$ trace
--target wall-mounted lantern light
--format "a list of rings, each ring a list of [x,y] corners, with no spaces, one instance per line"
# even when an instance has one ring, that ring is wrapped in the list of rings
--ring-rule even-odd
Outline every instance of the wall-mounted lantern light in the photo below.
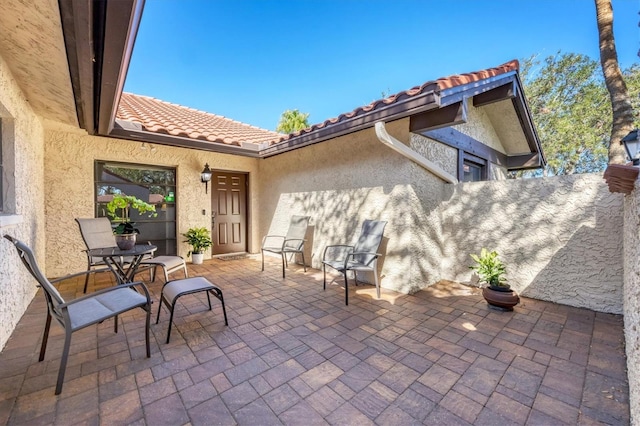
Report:
[[[206,163],[204,168],[202,172],[201,173],[201,182],[205,183],[205,193],[208,193],[208,183],[211,179],[212,177],[212,173],[209,167],[208,163]]]
[[[621,142],[624,146],[628,156],[629,160],[632,161],[634,166],[640,166],[640,140],[638,139],[640,135],[638,128],[632,131],[621,140]]]

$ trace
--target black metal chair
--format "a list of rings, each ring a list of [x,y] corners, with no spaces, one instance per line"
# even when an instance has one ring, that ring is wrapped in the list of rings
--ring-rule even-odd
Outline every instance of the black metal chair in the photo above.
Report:
[[[306,272],[306,263],[304,257],[304,246],[305,238],[310,218],[307,216],[294,216],[291,217],[290,225],[286,236],[272,235],[268,235],[263,238],[261,249],[262,259],[262,271],[264,271],[264,251],[280,254],[282,258],[282,264],[283,278],[285,278],[285,268],[289,266],[286,257],[289,254],[301,254],[304,271]]]
[[[377,271],[377,258],[382,255],[377,252],[382,240],[386,221],[381,221],[365,220],[362,226],[361,233],[355,246],[341,244],[327,246],[323,254],[323,271],[324,275],[323,288],[326,291],[326,265],[337,270],[344,275],[345,293],[345,304],[348,305],[348,288],[347,273],[353,270],[355,283],[358,284],[357,277],[357,272],[373,272],[374,276],[377,293],[377,297],[380,298],[380,288]]]
[[[72,333],[91,325],[96,324],[113,317],[114,321],[114,332],[118,332],[118,315],[136,308],[141,308],[146,311],[146,324],[145,328],[146,348],[146,356],[150,358],[150,346],[149,333],[151,306],[151,300],[146,286],[140,282],[118,285],[66,302],[52,283],[91,272],[89,271],[66,276],[50,281],[45,277],[39,268],[32,250],[24,243],[8,235],[3,236],[14,244],[23,263],[42,289],[46,299],[48,310],[39,358],[39,362],[44,359],[50,327],[52,317],[65,329],[65,340],[58,375],[55,394],[61,394],[69,352]]]

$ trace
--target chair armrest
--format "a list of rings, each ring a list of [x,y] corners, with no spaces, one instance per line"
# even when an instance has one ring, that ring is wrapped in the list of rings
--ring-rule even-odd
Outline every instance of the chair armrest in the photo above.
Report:
[[[298,241],[299,243],[297,247],[297,249],[300,249],[305,241],[307,240],[305,239],[286,239],[286,236],[285,239],[283,242],[282,246],[282,250],[284,250],[287,248],[291,249],[295,247],[286,247],[286,244],[289,242],[293,242]]]
[[[73,278],[84,275],[88,275],[89,274],[94,273],[97,271],[108,270],[108,268],[103,268],[98,270],[84,271],[75,273],[63,276],[48,281],[52,284],[58,283],[58,282]]]
[[[70,301],[64,303],[60,305],[59,304],[60,308],[65,308],[68,306],[86,299],[92,298],[98,295],[106,293],[120,289],[124,287],[129,287],[135,290],[135,287],[142,287],[144,295],[147,299],[147,303],[151,304],[150,296],[148,290],[143,282],[134,282],[130,283],[121,284],[111,287],[106,288],[80,297]]]
[[[330,245],[326,246],[324,250],[322,259],[323,261],[326,260],[326,254],[329,249],[338,247],[347,248],[353,250],[354,246],[348,245],[343,245],[339,244],[337,245]]]
[[[280,238],[284,240],[285,238],[284,236],[276,235],[267,235],[263,237],[261,247],[264,247],[267,240],[267,239],[272,238]]]
[[[382,255],[381,253],[371,252],[352,252],[347,255],[347,259],[351,257],[352,258],[356,255],[369,255],[374,257],[365,265],[368,266],[372,262]],[[345,261],[345,269],[346,267],[347,261]]]

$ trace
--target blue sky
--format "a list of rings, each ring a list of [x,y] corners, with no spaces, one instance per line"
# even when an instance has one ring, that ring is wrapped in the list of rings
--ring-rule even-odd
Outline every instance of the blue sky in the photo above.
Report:
[[[559,52],[584,54],[599,61],[597,25],[593,0],[297,0],[147,0],[125,85],[125,91],[148,96],[209,112],[274,131],[282,112],[288,108],[310,113],[309,123],[318,123],[381,98],[382,92],[395,93],[440,77],[490,68],[511,60],[538,55],[542,58]],[[640,37],[639,22],[640,0],[613,0],[615,37],[620,64],[624,68],[639,62]]]

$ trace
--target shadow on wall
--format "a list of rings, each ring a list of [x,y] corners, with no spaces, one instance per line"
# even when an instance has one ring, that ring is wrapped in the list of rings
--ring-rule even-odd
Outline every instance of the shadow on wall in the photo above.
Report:
[[[599,175],[578,175],[536,179],[467,183],[455,185],[451,198],[442,205],[443,249],[443,277],[465,283],[472,275],[467,266],[471,264],[470,253],[478,253],[482,247],[497,251],[507,266],[507,277],[513,288],[526,296],[609,312],[621,311],[622,271],[621,233],[622,227],[622,199],[608,192]]]

